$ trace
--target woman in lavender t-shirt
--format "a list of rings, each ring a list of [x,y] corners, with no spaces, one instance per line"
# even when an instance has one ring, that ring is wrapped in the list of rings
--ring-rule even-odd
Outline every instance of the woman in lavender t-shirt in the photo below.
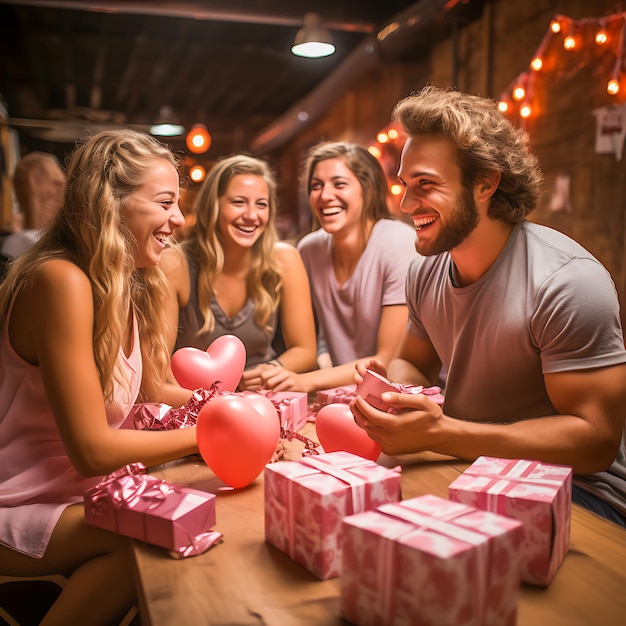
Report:
[[[320,369],[302,374],[293,374],[290,379],[292,388],[308,392],[353,383],[355,361],[374,356],[386,364],[393,357],[407,322],[407,308],[405,302],[405,280],[410,262],[415,256],[415,233],[412,227],[394,218],[388,210],[386,180],[381,164],[365,149],[352,143],[330,142],[314,146],[309,153],[305,168],[305,176],[312,213],[321,227],[305,236],[298,244],[309,277],[318,331],[318,348]]]

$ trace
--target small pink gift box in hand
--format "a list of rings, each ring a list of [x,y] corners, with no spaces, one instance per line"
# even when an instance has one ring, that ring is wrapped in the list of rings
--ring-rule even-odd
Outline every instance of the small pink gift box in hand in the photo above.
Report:
[[[332,452],[313,457],[306,457],[296,461],[283,462],[267,465],[265,469],[265,539],[322,580],[339,576],[341,554],[340,549],[341,520],[347,515],[371,509],[383,503],[398,501],[401,497],[399,468],[389,469],[356,455],[346,452]]]
[[[440,498],[432,494],[392,504],[385,504],[374,510],[346,517],[343,522],[341,589],[340,599],[341,615],[351,622],[363,626],[419,625],[482,626],[515,626],[520,580],[518,550],[521,539],[521,523],[512,519]]]
[[[362,381],[357,388],[357,394],[365,399],[369,404],[382,411],[393,413],[397,413],[397,411],[384,402],[381,397],[382,393],[389,392],[415,394],[422,394],[429,397],[429,399],[441,405],[444,403],[444,398],[441,392],[441,388],[436,386],[430,387],[407,385],[392,383],[381,375],[371,370],[366,370]]]
[[[546,587],[552,581],[568,550],[570,535],[572,467],[546,464],[537,461],[501,459],[490,457],[479,457],[470,467],[449,486],[449,499],[511,517],[524,523],[524,539],[521,547],[522,561],[522,581]]]
[[[112,531],[165,548],[178,558],[200,554],[208,549],[221,539],[221,533],[209,530],[216,524],[215,495],[164,481],[146,473],[146,467],[139,462],[125,466],[106,477],[95,487],[87,491],[84,496],[85,522]]]

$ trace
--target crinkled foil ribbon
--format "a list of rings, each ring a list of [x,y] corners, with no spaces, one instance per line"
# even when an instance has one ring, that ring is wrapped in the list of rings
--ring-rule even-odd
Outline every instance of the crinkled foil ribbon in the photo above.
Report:
[[[308,416],[308,421],[314,422],[318,411],[324,406],[335,403],[348,404],[355,398],[357,394],[356,391],[348,391],[341,389],[329,395],[328,398],[325,402],[316,402],[309,407]]]
[[[210,399],[218,395],[223,395],[230,392],[221,391],[217,383],[206,389],[200,388],[195,390],[186,404],[179,408],[171,408],[162,415],[160,410],[164,405],[152,403],[138,404],[134,408],[133,422],[136,430],[169,430],[189,427],[196,425],[199,412]]]
[[[441,393],[441,388],[437,386],[427,387],[396,383],[388,381],[390,385],[400,393],[415,394],[420,393],[427,396],[434,396],[430,399],[439,404],[443,404],[444,399]]]
[[[278,402],[274,401],[270,396],[265,396],[271,400],[276,408],[280,422],[280,438],[291,442],[294,439],[302,442],[305,446],[302,453],[303,456],[310,456],[319,454],[318,448],[320,444],[295,431],[292,431],[288,424],[283,423],[282,417],[283,413],[281,409],[282,406],[289,407],[291,402],[289,399],[284,399]]]
[[[151,501],[150,509],[155,508],[172,493],[183,493],[183,488],[179,486],[157,478],[146,473],[146,467],[141,463],[133,463],[125,466],[108,475],[97,485],[92,494],[92,504],[95,515],[106,515],[111,514],[123,507],[134,508],[140,500]],[[188,536],[188,543],[174,551],[168,551],[173,558],[183,558],[200,554],[204,552],[221,540],[223,535],[216,531],[210,531],[193,536]]]

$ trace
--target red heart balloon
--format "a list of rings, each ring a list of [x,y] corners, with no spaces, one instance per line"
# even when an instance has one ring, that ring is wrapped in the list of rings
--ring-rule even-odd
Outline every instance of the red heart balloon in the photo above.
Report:
[[[371,460],[376,461],[381,452],[381,446],[371,439],[366,432],[356,424],[349,405],[344,403],[333,403],[322,407],[317,413],[315,422],[318,439],[325,452],[346,451]]]
[[[280,431],[278,415],[271,402],[259,394],[260,401],[236,394],[217,396],[205,404],[198,415],[196,433],[199,450],[204,460],[219,479],[236,489],[247,486],[259,475],[271,458],[276,449],[279,439]],[[255,407],[262,405],[263,409],[259,410]]]
[[[256,410],[267,418],[276,419],[279,421],[279,428],[280,426],[280,417],[278,416],[278,412],[271,400],[261,393],[253,391],[245,391],[238,394],[247,400],[253,407]]]
[[[172,355],[171,362],[172,373],[181,386],[187,389],[209,388],[215,383],[219,383],[220,390],[235,391],[241,378],[246,363],[246,350],[242,341],[234,335],[223,335],[214,340],[205,352],[193,347],[182,347]]]

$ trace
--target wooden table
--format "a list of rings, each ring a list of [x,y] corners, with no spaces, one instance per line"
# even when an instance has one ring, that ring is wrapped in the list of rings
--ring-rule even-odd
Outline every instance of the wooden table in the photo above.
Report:
[[[135,541],[135,555],[142,625],[169,626],[174,624],[197,625],[331,626],[347,623],[339,617],[340,579],[320,581],[285,555],[264,541],[264,495],[262,474],[250,486],[240,490],[229,490],[207,467],[198,456],[156,468],[154,474],[171,481],[217,494],[217,530],[223,533],[225,540],[202,555],[179,560],[173,559],[161,548]],[[518,614],[518,626],[621,626],[626,623],[626,530],[574,505],[572,515],[570,550],[555,578],[547,589],[522,584]],[[448,484],[469,465],[458,460],[431,454],[418,454],[395,459],[382,456],[379,462],[389,466],[402,465],[402,492],[404,499],[430,493],[446,497]],[[286,445],[286,459],[300,458],[303,445],[294,440]],[[313,438],[311,424],[303,431]]]

